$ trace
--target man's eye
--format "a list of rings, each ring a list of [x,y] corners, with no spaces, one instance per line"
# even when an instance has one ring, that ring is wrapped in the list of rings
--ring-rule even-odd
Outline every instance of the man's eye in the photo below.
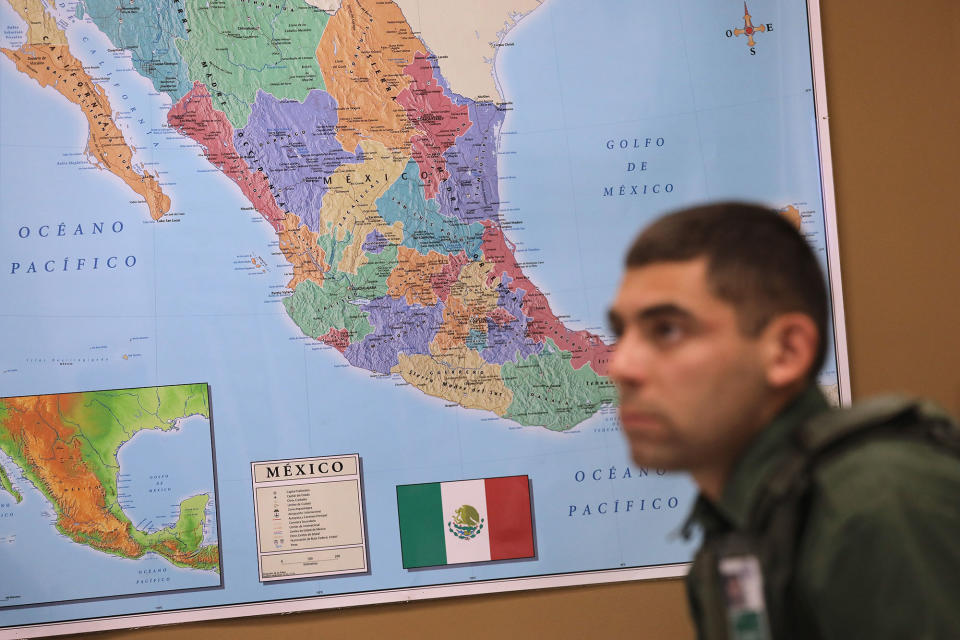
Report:
[[[612,334],[615,341],[620,339],[622,337],[624,329],[622,323],[616,322],[610,322],[610,330]]]
[[[680,323],[667,321],[661,321],[653,324],[650,328],[650,334],[653,340],[660,343],[673,343],[683,338],[685,334],[685,330]]]

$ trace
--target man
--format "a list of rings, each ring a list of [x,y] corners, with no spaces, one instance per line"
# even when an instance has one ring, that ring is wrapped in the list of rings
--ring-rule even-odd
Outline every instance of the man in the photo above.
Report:
[[[697,525],[705,538],[687,579],[691,608],[701,638],[960,638],[960,438],[947,417],[915,402],[887,398],[854,409],[831,410],[815,383],[826,353],[828,304],[824,280],[813,252],[794,227],[775,212],[755,206],[732,203],[688,209],[660,219],[642,233],[628,253],[626,271],[609,316],[617,340],[609,372],[618,389],[620,420],[636,464],[689,471],[701,492],[685,530]]]

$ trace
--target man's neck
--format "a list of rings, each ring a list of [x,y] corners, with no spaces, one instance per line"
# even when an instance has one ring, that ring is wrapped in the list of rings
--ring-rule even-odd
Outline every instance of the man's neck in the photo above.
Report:
[[[721,469],[714,467],[690,472],[701,493],[712,502],[716,503],[720,500],[727,477],[729,477],[730,468]]]
[[[691,475],[702,494],[712,502],[718,503],[737,463],[745,451],[763,429],[767,427],[779,413],[802,393],[806,387],[804,383],[795,385],[773,394],[768,399],[748,421],[749,425],[742,430],[743,437],[726,450],[725,455],[721,455],[702,467],[690,470]]]

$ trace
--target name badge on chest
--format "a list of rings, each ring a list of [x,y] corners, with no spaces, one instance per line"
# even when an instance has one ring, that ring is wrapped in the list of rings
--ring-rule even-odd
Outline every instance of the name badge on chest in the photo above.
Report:
[[[756,556],[749,554],[738,554],[719,558],[717,567],[727,614],[729,640],[771,640],[763,587],[763,581],[760,563]]]

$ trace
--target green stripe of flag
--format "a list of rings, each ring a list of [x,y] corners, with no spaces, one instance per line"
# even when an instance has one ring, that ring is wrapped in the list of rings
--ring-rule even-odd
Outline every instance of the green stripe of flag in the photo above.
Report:
[[[440,483],[435,483],[397,486],[398,513],[402,545],[402,563],[404,568],[408,568],[445,565],[447,561],[444,534],[444,527]]]

